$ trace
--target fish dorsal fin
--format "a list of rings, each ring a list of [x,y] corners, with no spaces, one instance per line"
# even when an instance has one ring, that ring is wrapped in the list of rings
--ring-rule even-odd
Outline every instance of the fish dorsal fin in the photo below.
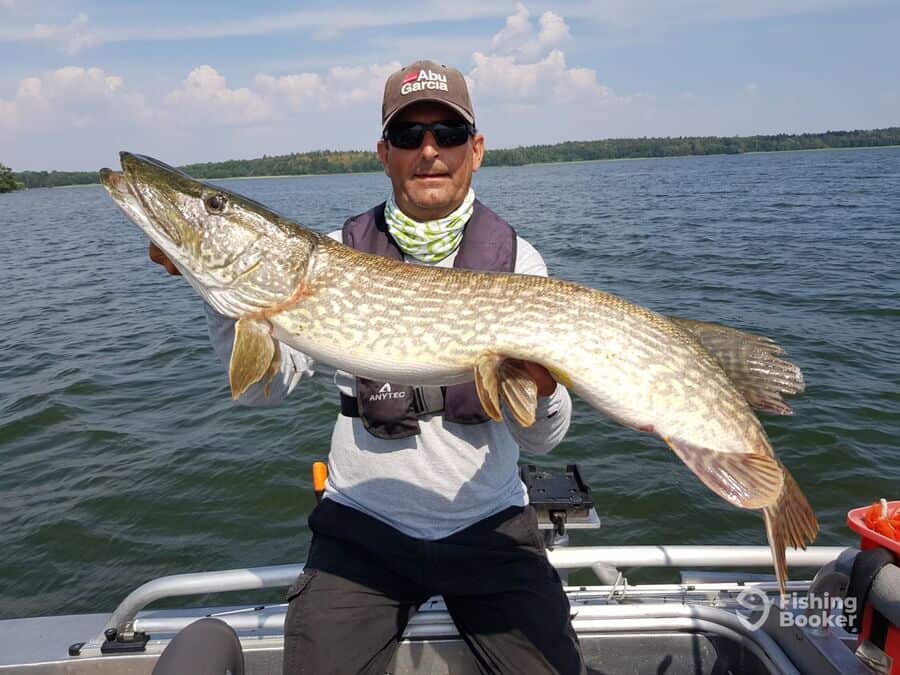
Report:
[[[792,395],[802,393],[805,387],[801,371],[796,365],[779,357],[785,354],[784,350],[770,338],[745,332],[719,324],[669,317],[671,321],[697,338],[705,349],[718,361],[734,385],[754,409],[781,415],[792,415],[793,411],[782,398],[782,394]]]
[[[485,353],[477,358],[474,370],[476,389],[482,406],[489,417],[498,422],[502,417],[500,401],[502,397],[511,416],[520,426],[529,427],[534,424],[537,404],[537,386],[520,361],[492,353]]]
[[[777,502],[784,483],[784,474],[778,460],[768,454],[720,452],[694,445],[679,439],[663,438],[665,442],[708,488],[730,503],[739,507],[750,509],[757,509],[773,505]]]
[[[277,355],[274,341],[271,335],[270,327],[267,322],[253,319],[238,319],[234,329],[234,341],[229,366],[229,382],[233,399],[237,399],[270,370]]]

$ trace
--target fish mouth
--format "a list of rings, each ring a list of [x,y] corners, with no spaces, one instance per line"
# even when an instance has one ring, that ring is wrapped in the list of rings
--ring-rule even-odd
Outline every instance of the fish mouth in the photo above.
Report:
[[[176,223],[167,222],[166,218],[161,218],[151,202],[160,202],[159,195],[164,195],[168,190],[161,190],[158,186],[168,186],[171,182],[182,183],[187,176],[181,172],[154,159],[123,151],[119,153],[122,171],[116,171],[106,168],[100,170],[101,182],[114,199],[142,228],[149,237],[168,254],[174,253],[169,250],[172,244],[180,248],[185,241]],[[157,194],[148,201],[148,190]],[[176,184],[174,188],[176,192],[181,186]]]
[[[102,168],[99,172],[102,185],[112,194],[125,196],[130,194],[126,180],[123,172],[118,172],[108,168]]]

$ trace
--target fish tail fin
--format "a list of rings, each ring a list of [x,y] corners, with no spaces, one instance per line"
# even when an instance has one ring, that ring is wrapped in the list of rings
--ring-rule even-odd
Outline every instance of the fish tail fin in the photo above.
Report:
[[[790,546],[795,549],[805,549],[807,544],[814,540],[819,531],[819,527],[815,514],[799,486],[787,469],[783,469],[784,475],[784,483],[780,496],[774,505],[763,509],[766,531],[775,566],[775,571],[781,594],[785,596],[785,585],[787,581],[786,546]]]

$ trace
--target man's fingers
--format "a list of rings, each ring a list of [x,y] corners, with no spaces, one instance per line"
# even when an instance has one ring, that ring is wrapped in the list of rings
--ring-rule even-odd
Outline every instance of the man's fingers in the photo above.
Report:
[[[556,389],[556,381],[545,367],[537,363],[522,360],[522,364],[536,384],[538,388],[538,395],[544,397],[552,395]]]
[[[177,268],[166,256],[161,249],[151,242],[149,246],[148,252],[150,260],[157,264],[162,265],[170,275],[180,276],[181,274]]]
[[[150,242],[148,251],[150,260],[156,263],[162,265],[164,265],[167,260],[166,256],[163,254],[162,250],[157,247],[153,242]]]

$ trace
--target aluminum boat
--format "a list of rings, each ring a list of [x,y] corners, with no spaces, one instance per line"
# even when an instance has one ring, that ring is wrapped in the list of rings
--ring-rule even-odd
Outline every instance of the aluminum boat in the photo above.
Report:
[[[853,547],[811,547],[804,551],[788,551],[787,560],[793,576],[783,600],[773,577],[770,550],[761,546],[568,546],[569,530],[598,527],[600,521],[574,466],[561,478],[533,472],[529,486],[548,545],[548,556],[563,580],[589,673],[765,674],[900,673],[891,661],[890,641],[900,623],[900,569],[897,558],[882,568],[863,599],[865,607],[853,607],[852,585],[861,551]],[[0,672],[79,675],[115,673],[150,674],[164,649],[183,628],[203,617],[215,617],[233,627],[240,641],[246,674],[258,675],[281,674],[285,603],[182,609],[147,609],[158,600],[223,592],[289,587],[304,568],[300,564],[172,575],[148,581],[129,594],[111,614],[104,613],[0,620]],[[440,597],[425,602],[407,628],[389,671],[393,675],[461,675],[478,672]],[[663,584],[631,584],[620,570],[638,568],[668,568],[678,570],[679,582]],[[858,624],[873,612],[888,622],[882,645],[869,625],[869,634],[857,635]],[[586,570],[594,573],[595,585],[570,585],[570,574]],[[537,491],[545,498],[541,506]]]

